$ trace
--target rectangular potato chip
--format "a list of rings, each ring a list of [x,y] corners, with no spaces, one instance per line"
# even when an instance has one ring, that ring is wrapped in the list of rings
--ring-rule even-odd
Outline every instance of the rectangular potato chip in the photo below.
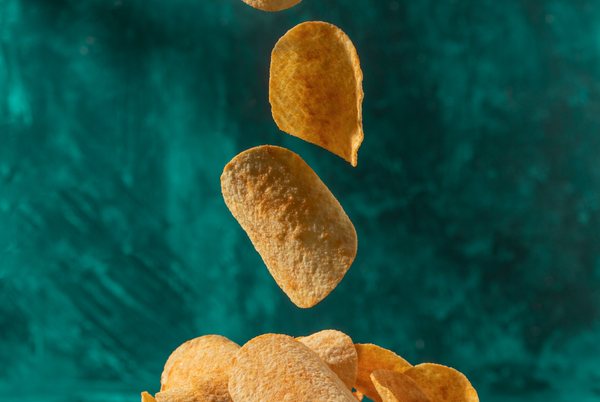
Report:
[[[356,50],[349,38],[343,31],[334,25],[324,22],[306,22],[296,26],[290,30],[276,43],[271,56],[269,95],[273,117],[278,127],[283,131],[324,148],[350,162],[353,166],[357,166],[357,152],[364,138],[362,122],[362,103],[364,96],[362,85],[363,75]]]
[[[339,331],[333,330],[324,330],[305,337],[296,339],[307,346],[317,354],[342,381],[350,391],[352,391],[357,375],[358,356],[354,344],[349,336]]]
[[[373,344],[355,344],[356,349],[358,356],[358,373],[356,382],[354,387],[376,402],[382,402],[378,392],[371,380],[371,375],[373,371],[383,369],[402,372],[413,366],[392,351],[385,349]]]
[[[446,366],[430,363],[425,363],[414,366],[403,373],[410,377],[423,388],[433,402],[479,402],[478,394],[465,375],[454,369]]]
[[[300,342],[286,335],[266,334],[253,339],[244,345],[238,352],[231,374],[229,385],[229,392],[235,402],[274,402],[278,401],[295,402],[356,402],[356,398],[338,377],[319,357],[316,353]]]
[[[269,145],[253,148],[241,153],[227,164],[221,177],[221,186],[225,203],[247,234],[277,283],[294,304],[302,308],[312,307],[326,297],[342,279],[354,260],[357,250],[357,238],[355,228],[337,200],[313,170],[296,154],[284,148]]]

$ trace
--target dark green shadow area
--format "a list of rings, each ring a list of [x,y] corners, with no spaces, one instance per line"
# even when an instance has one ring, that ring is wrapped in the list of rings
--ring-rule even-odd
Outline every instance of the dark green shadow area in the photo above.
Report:
[[[298,336],[330,328],[345,331],[355,342],[380,344],[416,364],[427,361],[449,365],[467,374],[484,401],[590,401],[600,399],[600,57],[600,2],[589,0],[440,0],[404,1],[307,0],[281,13],[263,13],[237,0],[121,0],[0,0],[0,401],[139,401],[139,391],[158,392],[161,369],[171,351],[188,339],[207,334],[221,334],[240,344],[268,331]],[[296,308],[276,285],[249,240],[222,201],[219,178],[225,164],[239,152],[264,143],[287,147],[304,158],[334,193],[357,228],[359,253],[343,281],[324,301],[308,311]],[[270,51],[280,36],[299,22],[320,19],[340,26],[356,45],[364,75],[364,139],[355,169],[337,156],[279,131],[271,116],[268,93]]]

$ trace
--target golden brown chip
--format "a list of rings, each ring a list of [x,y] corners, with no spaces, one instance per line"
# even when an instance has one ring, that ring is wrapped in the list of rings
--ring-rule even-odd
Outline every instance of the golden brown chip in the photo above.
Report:
[[[402,358],[391,351],[372,344],[355,344],[356,349],[358,356],[358,373],[356,382],[354,387],[358,390],[365,394],[369,398],[376,402],[382,402],[378,392],[371,380],[371,372],[382,369],[403,372],[413,366]]]
[[[185,387],[175,388],[160,392],[156,394],[156,402],[208,402],[213,400],[205,397],[200,391],[189,386]]]
[[[363,402],[362,401],[364,397],[364,394],[359,391],[352,391],[352,393],[356,398],[359,402]]]
[[[257,9],[265,11],[280,11],[294,6],[302,0],[242,0],[247,4]]]
[[[433,402],[425,392],[413,379],[403,373],[387,370],[375,370],[371,375],[371,379],[380,396],[384,402]]]
[[[337,200],[309,166],[296,154],[284,148],[273,146],[260,146],[241,153],[228,163],[221,177],[222,191],[226,204],[247,234],[277,283],[295,305],[302,308],[312,307],[328,295],[340,282],[354,260],[357,249],[357,236],[353,225]]]
[[[472,386],[464,374],[452,368],[437,364],[427,363],[416,365],[403,373],[410,377],[421,386],[431,399],[432,402],[480,402],[476,391]]]
[[[334,25],[323,22],[305,22],[291,29],[279,40],[272,51],[270,73],[269,97],[275,122],[281,130],[322,147],[343,158],[355,167],[357,163],[357,152],[364,138],[362,123],[362,102],[364,95],[362,88],[362,74],[356,49],[346,34]]]
[[[253,339],[244,345],[237,354],[231,374],[229,385],[229,392],[235,402],[267,402],[271,401],[304,402],[321,401],[326,402],[356,402],[355,398],[340,380],[318,356],[318,355],[303,344],[286,335],[266,334]]]
[[[156,402],[155,398],[150,394],[146,391],[145,391],[141,393],[141,402]]]
[[[174,352],[174,363],[168,363],[171,367],[162,386],[160,391],[189,386],[195,388],[213,402],[230,402],[231,399],[227,391],[228,380],[233,358],[240,347],[233,342],[225,338],[216,336],[208,336],[195,339],[181,346],[181,351]]]
[[[161,390],[162,390],[167,381],[169,373],[174,363],[182,356],[186,354],[189,350],[194,348],[197,343],[203,342],[207,342],[218,341],[231,343],[239,347],[239,346],[225,337],[218,335],[206,335],[188,341],[179,346],[176,350],[171,353],[165,364],[163,371],[161,375]]]
[[[356,350],[351,338],[347,335],[339,331],[333,330],[324,330],[311,335],[307,337],[297,338],[296,339],[307,346],[317,354],[342,381],[350,391],[352,389],[357,377],[357,366],[358,360]]]

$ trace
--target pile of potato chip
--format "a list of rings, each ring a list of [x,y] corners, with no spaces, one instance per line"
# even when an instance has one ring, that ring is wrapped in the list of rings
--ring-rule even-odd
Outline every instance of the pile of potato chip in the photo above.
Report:
[[[330,401],[359,402],[366,396],[376,402],[479,402],[477,393],[463,374],[449,367],[427,363],[414,366],[393,352],[372,344],[354,344],[349,336],[337,330],[325,330],[306,337],[295,338],[278,334],[267,334],[256,337],[241,347],[224,337],[216,335],[207,335],[188,341],[175,350],[167,360],[161,378],[161,390],[153,397],[146,392],[142,392],[142,402],[227,402]]]
[[[268,334],[256,337],[242,347],[222,336],[208,335],[188,341],[175,350],[167,360],[161,378],[161,390],[153,397],[146,392],[142,392],[142,402],[198,402],[361,401],[365,396],[377,402],[478,402],[477,393],[463,374],[449,367],[427,363],[414,366],[393,352],[372,344],[354,344],[350,337],[336,330],[325,330],[306,337],[294,338],[286,335]],[[356,230],[340,204],[314,171],[296,154],[284,148],[266,145],[243,151],[227,164],[221,177],[221,188],[226,205],[248,235],[276,282],[294,304],[302,308],[312,307],[326,297],[339,283],[353,262],[357,252]],[[347,35],[334,25],[323,22],[305,22],[291,29],[277,43],[272,51],[269,87],[269,97],[275,122],[281,130],[324,148],[356,166],[358,149],[364,138],[362,123],[363,77],[356,50]],[[296,5],[301,0],[242,0],[253,7],[265,11],[279,11]]]

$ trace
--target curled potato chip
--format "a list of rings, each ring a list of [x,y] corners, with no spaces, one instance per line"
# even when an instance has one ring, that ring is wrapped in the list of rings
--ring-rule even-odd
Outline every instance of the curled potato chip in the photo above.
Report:
[[[284,148],[273,146],[260,146],[241,153],[227,164],[221,177],[221,186],[225,203],[247,234],[277,283],[295,305],[302,308],[312,307],[327,296],[339,283],[354,260],[357,250],[357,237],[354,227],[338,201],[310,167],[296,154]]]
[[[369,398],[376,402],[382,402],[378,392],[371,380],[371,375],[373,371],[382,369],[403,372],[413,366],[402,358],[391,351],[372,344],[355,344],[356,349],[358,356],[358,370],[357,379],[354,387],[363,393]]]
[[[343,158],[355,167],[357,163],[357,152],[364,138],[362,123],[362,102],[364,95],[362,88],[363,74],[361,70],[356,49],[346,34],[336,26],[323,22],[306,22],[296,26],[290,30],[276,43],[271,56],[269,95],[274,120],[281,130],[322,147]]]
[[[141,393],[141,402],[156,402],[155,398],[150,394],[146,391],[145,391]]]
[[[280,11],[294,6],[302,0],[242,0],[247,4],[254,8],[259,9],[265,11]]]
[[[307,337],[297,338],[296,339],[307,346],[317,354],[342,381],[350,391],[352,389],[357,377],[357,366],[358,360],[356,350],[351,338],[347,335],[339,331],[333,330],[324,330],[311,335]]]
[[[171,367],[166,377],[166,381],[162,384],[161,391],[184,387],[192,387],[208,398],[213,402],[232,402],[227,390],[229,377],[233,359],[240,347],[233,342],[222,337],[208,336],[195,339],[191,342],[184,344],[181,351],[174,351],[175,362],[171,363]]]
[[[160,392],[156,394],[156,402],[207,402],[211,399],[206,398],[200,391],[194,388],[188,386],[186,387],[182,387],[170,389]]]
[[[403,373],[387,370],[375,370],[371,375],[371,379],[383,402],[432,402],[424,390],[411,378]]]
[[[267,402],[271,401],[304,402],[321,401],[326,402],[356,402],[355,398],[342,382],[318,356],[318,355],[303,344],[286,335],[266,334],[253,339],[247,343],[241,348],[236,356],[229,383],[229,391],[234,402]]]
[[[195,347],[197,343],[218,341],[231,343],[239,347],[239,346],[225,337],[218,335],[205,335],[188,341],[179,346],[176,350],[171,353],[165,364],[163,371],[161,375],[161,391],[168,380],[168,375],[174,363],[191,349]]]
[[[421,386],[431,399],[432,402],[480,402],[477,393],[468,380],[465,375],[454,369],[446,366],[430,363],[416,365],[403,373],[410,377]]]

